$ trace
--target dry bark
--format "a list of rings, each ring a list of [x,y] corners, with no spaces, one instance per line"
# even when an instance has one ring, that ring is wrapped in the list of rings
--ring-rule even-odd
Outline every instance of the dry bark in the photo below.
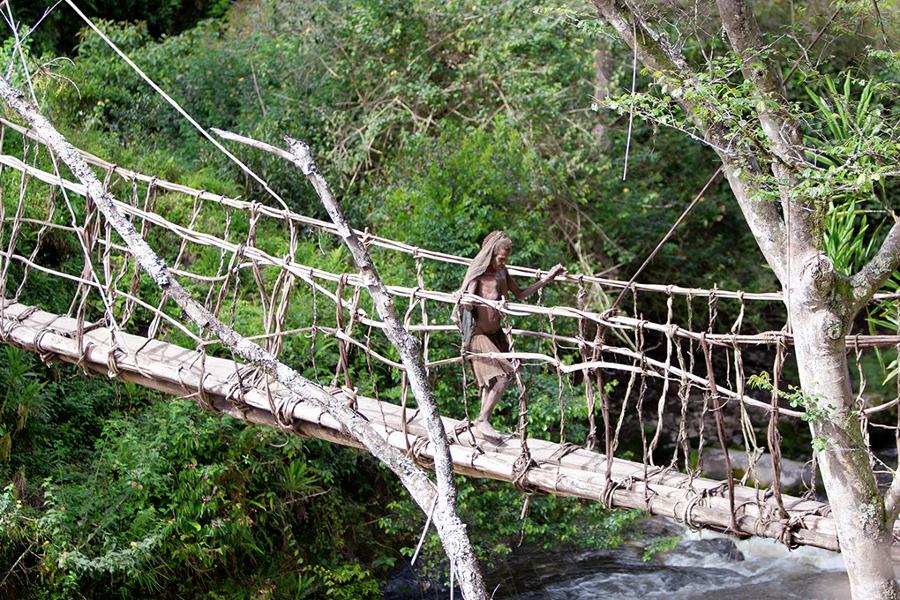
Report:
[[[453,563],[458,566],[461,587],[473,594],[486,594],[476,555],[465,532],[465,526],[455,512],[456,494],[449,445],[432,387],[429,382],[422,350],[418,340],[407,332],[397,314],[392,296],[380,277],[369,252],[347,220],[327,182],[315,164],[308,145],[301,141],[285,137],[288,147],[286,152],[263,142],[214,128],[214,132],[226,139],[246,144],[282,157],[294,164],[312,184],[336,228],[337,233],[349,250],[378,312],[383,321],[385,334],[400,355],[412,392],[425,419],[429,439],[435,449],[434,458],[438,498],[435,510],[446,514],[446,518],[459,532],[454,546],[445,548]]]
[[[741,138],[741,132],[724,130],[721,123],[705,121],[688,101],[679,100],[720,156],[728,181],[762,252],[781,283],[793,335],[802,388],[808,402],[827,415],[810,423],[814,435],[827,439],[827,447],[818,456],[855,598],[896,598],[900,596],[890,558],[893,526],[900,508],[900,481],[896,480],[883,497],[879,492],[860,427],[846,356],[846,334],[855,315],[900,263],[900,224],[895,224],[876,256],[862,271],[849,278],[837,273],[822,249],[822,233],[813,221],[817,212],[791,192],[800,181],[803,159],[801,127],[790,115],[778,71],[761,57],[762,44],[759,29],[750,4],[744,0],[717,0],[719,13],[732,50],[744,60],[743,74],[759,98],[757,118],[768,143],[766,150],[747,144],[726,144]],[[695,85],[694,73],[682,57],[643,22],[632,6],[618,0],[593,0],[596,8],[664,85],[674,81],[683,86]],[[773,176],[779,180],[781,212],[775,203],[752,200],[758,184],[752,182]]]
[[[424,472],[402,453],[391,446],[361,415],[320,386],[301,376],[258,345],[244,338],[217,318],[178,283],[166,265],[118,209],[111,194],[107,192],[75,147],[70,144],[20,91],[11,86],[5,78],[0,77],[0,94],[8,106],[23,118],[85,187],[88,194],[110,224],[125,242],[138,263],[148,273],[159,288],[178,305],[195,325],[210,332],[237,355],[269,374],[303,400],[320,405],[371,453],[384,463],[395,473],[423,511],[429,512],[434,502],[435,494],[432,484]],[[445,502],[437,502],[443,509],[434,511],[432,518],[446,550],[457,571],[465,598],[486,598],[480,572],[470,573],[472,561],[466,555],[471,549],[463,524]]]
[[[610,95],[611,81],[613,74],[614,57],[610,47],[610,42],[602,38],[598,42],[598,46],[594,53],[594,101],[601,105]],[[597,121],[592,130],[595,144],[599,147],[604,149],[609,147],[609,140],[608,136],[609,124],[605,121],[603,116],[598,114]]]

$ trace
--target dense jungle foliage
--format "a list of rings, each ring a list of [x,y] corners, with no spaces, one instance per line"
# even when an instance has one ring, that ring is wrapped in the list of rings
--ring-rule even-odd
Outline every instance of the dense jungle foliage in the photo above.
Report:
[[[82,6],[130,57],[202,123],[276,143],[286,134],[309,142],[354,224],[409,244],[472,256],[488,231],[505,228],[515,242],[513,263],[546,268],[559,261],[576,271],[629,276],[719,165],[712,151],[678,130],[677,115],[648,95],[634,105],[621,97],[632,85],[631,55],[598,24],[588,2],[559,3],[536,0],[312,0],[97,2]],[[388,575],[412,556],[424,518],[391,475],[366,454],[205,413],[192,400],[167,397],[124,383],[82,376],[76,367],[40,363],[38,358],[4,346],[0,361],[0,597],[377,598]],[[119,165],[211,191],[267,201],[264,193],[206,142],[63,4],[55,7],[23,45],[43,110],[76,145]],[[801,108],[823,123],[822,159],[838,165],[897,108],[898,59],[866,3],[850,2],[821,43],[818,69],[799,67],[788,80]],[[621,543],[637,515],[561,498],[533,497],[522,521],[523,493],[510,486],[460,479],[460,512],[488,566],[522,544],[600,548]],[[647,281],[762,291],[776,288],[725,183],[718,181],[641,277]],[[866,229],[866,214],[885,194],[884,184],[872,179],[869,194],[834,195],[829,252],[845,269],[862,263],[881,232]],[[765,3],[760,14],[790,34],[772,42],[791,60],[804,58],[792,38],[807,40],[830,18],[829,3]],[[241,149],[238,154],[303,215],[325,216],[315,194],[289,163]],[[558,440],[560,431],[557,377],[536,372],[529,380],[533,434]],[[337,346],[298,336],[287,341],[281,357],[309,377],[327,381],[333,374]],[[348,258],[333,239],[310,233],[301,243],[295,261],[345,270]],[[35,272],[23,300],[66,313],[73,290]],[[397,378],[356,358],[353,374],[387,399],[401,396]],[[234,321],[243,333],[254,334],[260,311],[251,292],[236,299]],[[428,579],[438,581],[445,570],[437,537],[430,535],[418,563]],[[575,397],[564,405],[567,440],[584,440],[586,409]],[[460,417],[464,410],[459,384],[438,379],[435,383],[442,410]],[[426,287],[453,291],[463,272],[449,266],[424,272]],[[13,7],[23,35],[53,2],[22,2]],[[388,281],[415,270],[411,259],[384,254],[375,256]],[[256,239],[278,256],[287,252],[283,228],[263,225]],[[77,248],[61,246],[52,261],[77,263]],[[150,239],[170,261],[178,249],[162,236]],[[0,52],[3,64],[18,64],[8,35]],[[877,313],[873,325],[896,328],[896,314]],[[187,213],[190,203],[174,197],[166,210]],[[781,308],[746,318],[779,322]],[[292,306],[299,321],[312,319],[312,306]],[[514,410],[500,414],[500,427],[514,428]],[[235,231],[247,231],[247,216],[234,216]],[[637,71],[635,86],[646,89],[649,76]],[[871,364],[873,388],[886,377]],[[12,173],[3,172],[3,187],[17,185]],[[433,356],[452,355],[457,349],[436,347]],[[547,288],[549,300],[572,291]],[[218,254],[193,257],[214,266]],[[809,446],[802,427],[793,443]],[[16,65],[12,79],[23,85],[23,71]],[[608,300],[600,295],[589,299],[601,309]],[[704,52],[685,39],[685,52]],[[731,57],[719,47],[725,71]]]

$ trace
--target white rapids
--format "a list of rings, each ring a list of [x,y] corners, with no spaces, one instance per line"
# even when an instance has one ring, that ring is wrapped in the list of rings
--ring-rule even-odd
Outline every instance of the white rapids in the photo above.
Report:
[[[495,597],[513,598],[517,600],[610,599],[720,600],[724,597],[733,600],[840,600],[849,599],[849,586],[841,555],[829,551],[806,547],[791,551],[769,539],[736,540],[707,531],[696,533],[685,530],[680,533],[682,540],[675,551],[655,556],[649,561],[643,561],[641,548],[625,547],[598,553],[583,553],[570,557],[572,568],[567,576],[540,575],[528,582],[506,580]]]

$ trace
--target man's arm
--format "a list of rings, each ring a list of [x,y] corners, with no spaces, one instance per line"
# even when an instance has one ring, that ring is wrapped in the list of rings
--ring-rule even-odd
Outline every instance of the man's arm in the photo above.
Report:
[[[478,279],[476,278],[471,281],[466,287],[465,292],[467,294],[478,295]],[[467,308],[473,308],[474,304],[471,302],[462,301],[461,305]]]
[[[530,296],[555,278],[560,274],[566,270],[561,264],[557,264],[541,279],[522,290],[507,272],[507,285],[509,290],[518,300],[522,300]]]

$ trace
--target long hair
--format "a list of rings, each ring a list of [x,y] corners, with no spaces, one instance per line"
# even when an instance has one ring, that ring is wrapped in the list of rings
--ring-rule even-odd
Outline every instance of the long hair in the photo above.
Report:
[[[511,240],[505,232],[498,230],[493,231],[484,238],[481,248],[472,261],[464,277],[460,290],[464,293],[468,285],[475,279],[485,273],[490,265],[495,250],[504,245],[511,245]]]
[[[483,239],[481,248],[474,258],[465,275],[459,291],[460,294],[465,293],[466,289],[471,282],[486,272],[491,263],[495,250],[505,245],[511,244],[511,240],[504,231],[495,230]],[[474,331],[475,321],[475,312],[473,307],[457,304],[452,313],[452,319],[459,327],[462,337],[462,352],[467,351]]]

